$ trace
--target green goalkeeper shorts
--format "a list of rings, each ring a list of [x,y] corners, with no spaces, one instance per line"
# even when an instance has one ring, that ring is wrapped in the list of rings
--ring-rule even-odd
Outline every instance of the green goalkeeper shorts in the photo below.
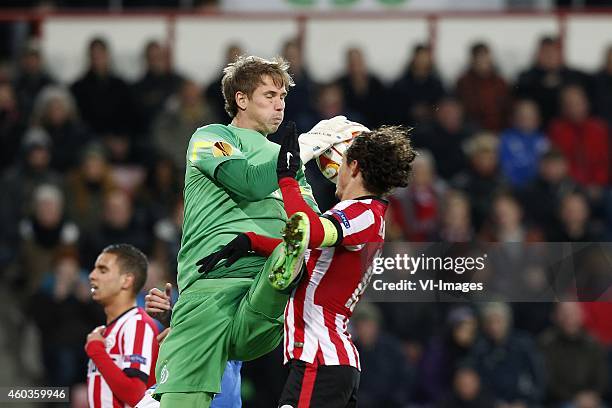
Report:
[[[161,345],[156,368],[156,377],[158,385],[155,391],[156,400],[164,393],[220,392],[220,383],[227,360],[249,361],[268,353],[279,345],[282,338],[283,315],[282,309],[277,317],[266,316],[253,308],[247,295],[257,279],[266,279],[263,273],[259,273],[255,279],[239,278],[200,279],[181,294],[173,310],[170,333]]]

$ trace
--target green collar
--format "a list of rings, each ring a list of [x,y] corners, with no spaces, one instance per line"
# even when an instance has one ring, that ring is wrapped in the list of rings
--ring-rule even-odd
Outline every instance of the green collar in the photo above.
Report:
[[[255,130],[251,129],[238,127],[234,125],[230,124],[227,126],[237,131],[238,136],[244,136],[248,135],[249,137],[256,136],[258,137],[267,139],[267,136],[266,136]]]

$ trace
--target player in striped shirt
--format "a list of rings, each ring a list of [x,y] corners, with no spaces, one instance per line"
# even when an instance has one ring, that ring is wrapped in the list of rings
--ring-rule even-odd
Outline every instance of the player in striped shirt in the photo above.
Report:
[[[309,249],[305,256],[306,268],[302,280],[293,291],[285,311],[284,351],[285,361],[291,369],[278,405],[283,408],[326,407],[356,407],[360,367],[358,353],[347,330],[349,318],[370,280],[372,262],[382,248],[385,228],[384,219],[387,204],[383,197],[396,187],[406,187],[415,153],[411,146],[407,131],[400,127],[386,126],[357,136],[345,154],[339,172],[336,194],[341,202],[321,216],[310,209],[302,197],[295,175],[299,166],[299,149],[295,137],[284,140],[281,149],[289,152],[286,157],[278,158],[277,173],[287,215],[298,222],[305,217],[310,226]],[[267,257],[282,240],[247,232],[228,245],[224,253],[225,257],[234,259],[253,250]],[[273,281],[280,276],[270,276]]]
[[[145,255],[132,245],[124,244],[107,246],[98,257],[94,267],[89,276],[93,300],[103,305],[106,316],[106,325],[97,327],[88,335],[85,350],[90,358],[87,378],[89,407],[94,408],[116,408],[133,407],[144,395],[146,389],[155,383],[155,368],[159,347],[157,339],[158,331],[156,323],[143,309],[136,306],[136,297],[146,281],[148,263]]]

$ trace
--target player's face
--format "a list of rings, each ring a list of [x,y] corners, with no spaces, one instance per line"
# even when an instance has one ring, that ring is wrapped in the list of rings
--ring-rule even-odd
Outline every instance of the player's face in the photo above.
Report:
[[[283,84],[279,88],[274,82],[270,76],[264,76],[262,83],[257,87],[248,101],[246,106],[245,113],[256,130],[266,135],[276,132],[282,122],[284,117],[285,99],[287,92]]]
[[[90,288],[93,300],[104,305],[110,303],[121,291],[125,286],[125,281],[128,275],[120,273],[117,256],[109,253],[101,253],[98,257],[95,263],[94,268],[89,274]]]
[[[338,175],[335,195],[339,200],[343,200],[343,194],[346,190],[346,188],[351,178],[351,170],[347,162],[347,158],[345,152],[342,157],[342,163],[338,171]]]

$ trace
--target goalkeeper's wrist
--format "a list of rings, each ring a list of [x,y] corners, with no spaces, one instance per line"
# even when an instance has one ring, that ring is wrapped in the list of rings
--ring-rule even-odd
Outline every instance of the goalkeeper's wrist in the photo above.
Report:
[[[288,178],[295,178],[297,174],[297,171],[295,174],[292,172],[277,172],[277,178],[280,182],[281,179]]]
[[[253,232],[243,232],[245,233],[241,233],[248,239],[250,247],[250,250],[253,250],[253,243],[257,234]]]

